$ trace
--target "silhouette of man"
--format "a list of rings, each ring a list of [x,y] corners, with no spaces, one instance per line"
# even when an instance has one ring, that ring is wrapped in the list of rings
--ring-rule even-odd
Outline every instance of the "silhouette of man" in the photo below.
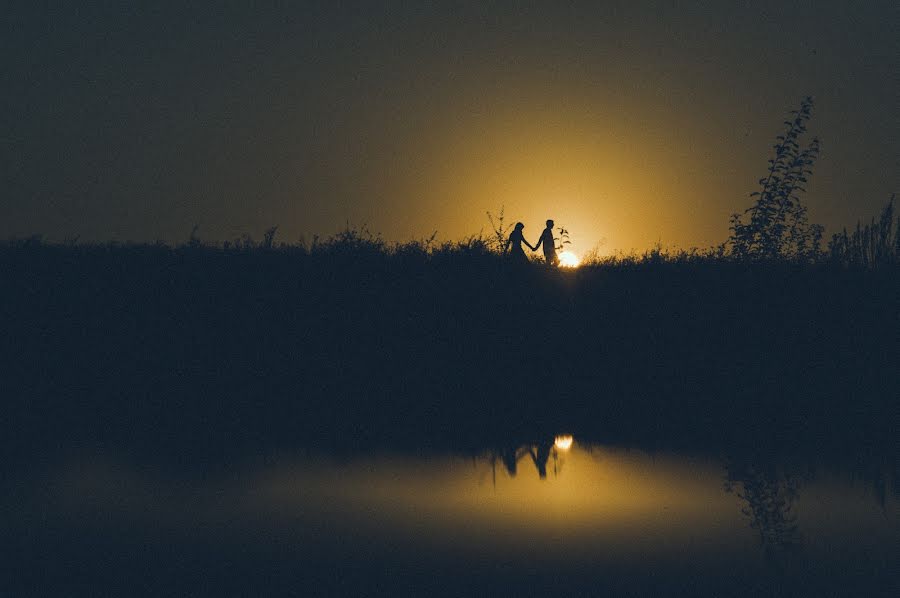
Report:
[[[548,219],[546,222],[546,227],[542,233],[540,238],[533,250],[536,250],[543,245],[543,250],[547,265],[557,266],[559,262],[555,246],[555,241],[553,234],[554,221]]]
[[[504,247],[504,255],[508,255],[514,263],[527,263],[528,259],[522,247],[522,243],[528,246],[533,252],[537,248],[531,246],[524,238],[523,234],[524,224],[517,222]]]

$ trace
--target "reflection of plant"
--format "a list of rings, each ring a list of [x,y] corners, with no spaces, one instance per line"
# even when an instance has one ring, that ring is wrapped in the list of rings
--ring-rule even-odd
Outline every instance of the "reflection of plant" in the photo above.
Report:
[[[759,533],[761,543],[768,556],[774,556],[778,551],[799,547],[802,541],[796,522],[796,516],[793,512],[793,505],[798,495],[797,483],[794,477],[779,474],[772,468],[760,469],[748,463],[729,467],[725,490],[733,493],[747,503],[741,512],[750,519],[750,526]]]
[[[769,168],[766,176],[759,180],[760,190],[750,195],[756,198],[756,203],[741,214],[733,214],[731,220],[732,234],[728,241],[734,256],[743,259],[813,259],[817,257],[823,229],[820,225],[810,225],[807,220],[806,207],[800,202],[799,193],[804,192],[808,176],[812,174],[812,167],[819,153],[819,138],[813,138],[808,146],[802,150],[798,142],[801,135],[806,132],[806,123],[810,117],[813,104],[812,98],[808,97],[801,102],[800,110],[792,111],[793,118],[783,123],[788,126],[784,134],[777,137],[774,157],[768,161]],[[745,214],[749,217],[749,221],[744,221]]]

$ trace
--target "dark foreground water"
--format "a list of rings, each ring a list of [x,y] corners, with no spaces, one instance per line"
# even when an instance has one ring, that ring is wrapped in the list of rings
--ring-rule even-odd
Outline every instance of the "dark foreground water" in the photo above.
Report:
[[[900,498],[896,462],[876,457],[841,459],[805,455],[772,459],[661,453],[561,439],[542,441],[463,454],[378,453],[336,457],[312,449],[205,473],[138,464],[94,452],[36,466],[3,481],[4,595],[449,595],[588,595],[851,596],[896,595],[900,558]]]

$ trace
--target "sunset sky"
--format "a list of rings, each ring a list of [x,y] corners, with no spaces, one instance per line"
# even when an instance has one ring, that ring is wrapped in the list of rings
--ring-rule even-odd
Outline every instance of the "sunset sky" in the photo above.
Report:
[[[575,251],[644,249],[658,241],[673,247],[709,246],[727,238],[729,214],[747,207],[786,114],[808,94],[816,99],[809,134],[821,137],[822,152],[806,197],[811,219],[832,229],[871,217],[900,186],[900,42],[900,11],[895,2],[628,2],[404,2],[292,3],[283,8],[223,8],[220,2],[191,8],[127,8],[119,2],[92,8],[10,8],[0,24],[0,186],[0,239],[40,233],[50,239],[184,241],[195,223],[203,240],[225,240],[278,225],[282,242],[363,224],[392,241],[425,237],[455,239],[489,229],[484,211],[506,206],[507,217],[526,223],[525,236],[534,243],[547,217],[570,229]]]

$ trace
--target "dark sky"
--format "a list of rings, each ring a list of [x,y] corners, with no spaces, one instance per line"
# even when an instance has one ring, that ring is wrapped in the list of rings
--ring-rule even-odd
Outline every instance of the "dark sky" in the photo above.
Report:
[[[0,38],[2,109],[0,116],[0,238],[41,233],[51,239],[184,240],[196,222],[202,239],[221,240],[279,225],[281,240],[334,232],[350,221],[398,240],[426,237],[457,238],[486,228],[485,210],[506,206],[507,214],[525,223],[532,242],[548,216],[569,228],[579,253],[605,239],[603,251],[642,249],[657,241],[676,246],[710,245],[726,238],[729,214],[748,206],[786,112],[810,94],[817,100],[809,132],[821,137],[823,150],[806,197],[812,219],[832,228],[872,216],[898,188],[900,145],[900,11],[894,1],[726,2],[419,2],[288,4],[282,8],[223,8],[221,3],[185,8],[126,8],[118,1],[90,7],[4,9]]]

